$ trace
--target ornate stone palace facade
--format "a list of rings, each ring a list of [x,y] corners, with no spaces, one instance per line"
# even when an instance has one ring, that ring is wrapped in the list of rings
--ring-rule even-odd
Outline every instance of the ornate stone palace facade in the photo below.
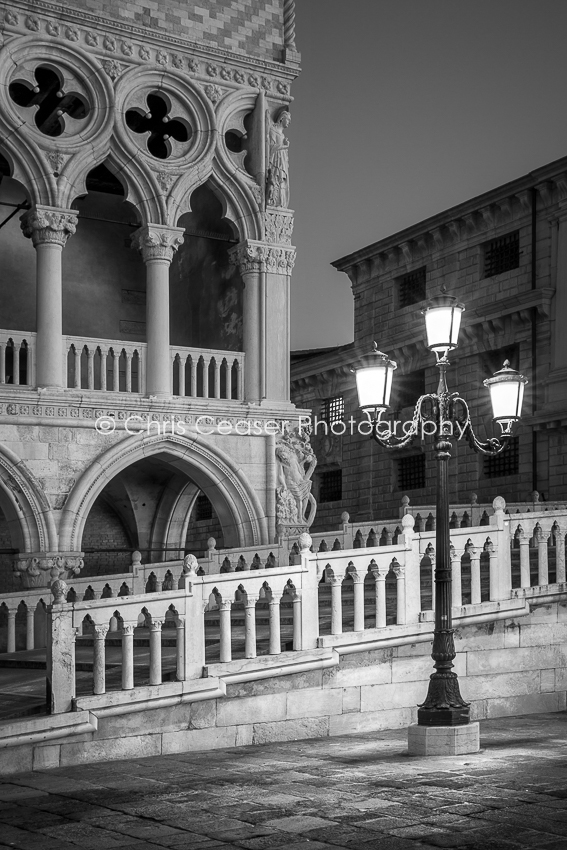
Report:
[[[295,42],[294,3],[289,0],[245,0],[160,3],[76,0],[63,4],[20,0],[0,4],[0,251],[2,255],[0,341],[0,590],[11,590],[14,568],[19,587],[42,586],[55,578],[112,573],[127,567],[136,548],[147,562],[203,552],[212,533],[219,546],[254,546],[274,542],[277,513],[300,526],[309,500],[308,467],[289,422],[297,415],[289,399],[289,284],[295,253],[291,243],[293,215],[289,207],[288,138],[290,87],[300,68]],[[293,455],[295,465],[278,461],[276,447]]]
[[[314,491],[319,500],[316,528],[337,522],[345,509],[357,522],[395,515],[403,495],[409,495],[411,505],[433,504],[435,479],[433,454],[417,447],[392,455],[358,432],[339,436],[343,426],[333,420],[361,420],[351,367],[358,357],[371,350],[373,341],[399,364],[394,376],[393,411],[395,420],[411,419],[412,408],[420,394],[436,389],[437,373],[432,357],[426,349],[422,309],[427,298],[439,294],[442,285],[466,305],[458,349],[450,355],[449,387],[468,399],[475,422],[490,435],[492,431],[487,390],[481,384],[507,359],[529,379],[524,406],[523,423],[510,450],[493,460],[472,453],[467,445],[459,444],[450,472],[451,502],[468,504],[476,493],[479,502],[489,502],[497,493],[512,501],[530,501],[534,490],[546,501],[567,499],[567,463],[564,450],[567,419],[567,338],[564,325],[567,318],[567,157],[339,259],[332,265],[349,276],[354,296],[355,327],[353,344],[338,348],[292,354],[292,399],[322,420],[312,440],[318,459]]]

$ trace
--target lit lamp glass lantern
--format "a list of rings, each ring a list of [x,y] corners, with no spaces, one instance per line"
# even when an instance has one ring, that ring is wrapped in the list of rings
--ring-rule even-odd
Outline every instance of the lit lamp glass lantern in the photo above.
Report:
[[[389,405],[392,383],[393,373],[397,366],[395,362],[389,359],[387,355],[377,350],[376,342],[374,345],[374,351],[369,355],[367,364],[354,370],[356,378],[359,405],[369,416],[372,409],[376,414],[387,409]]]
[[[448,351],[457,347],[462,313],[464,312],[464,305],[458,302],[454,297],[443,294],[432,299],[422,312],[425,318],[427,341],[427,347],[439,356],[444,356]]]
[[[489,389],[493,412],[493,419],[501,425],[503,432],[510,431],[512,423],[520,419],[525,385],[528,383],[527,379],[518,372],[510,367],[510,363],[506,359],[502,369],[496,372],[492,378],[486,379],[483,383]]]

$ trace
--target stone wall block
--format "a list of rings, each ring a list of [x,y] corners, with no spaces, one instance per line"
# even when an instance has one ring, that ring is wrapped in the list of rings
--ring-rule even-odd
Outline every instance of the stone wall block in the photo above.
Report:
[[[329,718],[325,717],[316,718],[289,720],[281,722],[257,723],[253,724],[253,744],[260,744],[274,742],[292,741],[312,738],[325,737],[329,736]]]
[[[496,698],[487,700],[487,718],[491,718],[536,713],[565,711],[565,692],[558,693],[531,694],[505,698]]]
[[[413,707],[408,707],[400,709],[394,709],[371,711],[358,714],[347,714],[331,717],[329,721],[329,735],[333,736],[349,734],[359,734],[386,729],[403,728],[416,722],[417,716],[417,705]]]
[[[353,687],[349,688],[343,688],[343,693],[342,708],[343,714],[355,712],[360,712],[361,697],[360,692],[360,687]]]
[[[553,667],[564,667],[567,663],[567,647],[556,646],[545,646],[529,647],[517,649],[489,650],[485,652],[468,653],[467,662],[467,672],[469,676],[490,673],[514,672],[518,670],[536,670]]]
[[[342,696],[343,692],[341,688],[320,690],[310,689],[289,692],[287,696],[287,712],[286,717],[290,719],[315,717],[339,714],[342,712]]]
[[[226,701],[219,701],[217,708],[217,727],[237,725],[244,719],[251,723],[260,723],[269,721],[284,720],[286,716],[286,693],[266,695],[256,697],[242,698]]]
[[[162,755],[181,752],[204,751],[236,746],[236,726],[227,726],[223,728],[211,728],[192,730],[185,730],[164,733],[162,737]]]
[[[172,706],[157,708],[146,711],[108,717],[99,719],[98,728],[93,734],[93,740],[103,740],[109,738],[121,738],[141,735],[148,729],[158,729],[162,732],[176,731],[181,727],[189,725],[192,708],[189,704],[181,704]]]
[[[429,675],[424,673],[422,681],[381,685],[375,686],[361,686],[361,712],[368,712],[383,711],[394,708],[401,708],[417,706],[417,704],[423,702],[427,693],[427,687]]]
[[[143,758],[157,755],[161,755],[161,733],[152,734],[148,733],[141,735],[122,738],[117,738],[81,743],[75,743],[61,744],[61,766],[75,765],[101,761],[108,761],[132,758]]]
[[[217,707],[217,700],[203,700],[205,701],[196,702],[191,705],[191,709],[189,725],[189,729],[201,729],[211,727],[216,725]]]

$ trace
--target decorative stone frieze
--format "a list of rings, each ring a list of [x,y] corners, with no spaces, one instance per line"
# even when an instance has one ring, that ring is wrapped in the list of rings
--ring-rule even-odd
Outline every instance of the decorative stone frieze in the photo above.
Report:
[[[146,44],[147,34],[143,28],[127,27],[120,21],[109,21],[99,16],[91,14],[83,15],[72,9],[66,9],[67,15],[75,18],[75,22],[64,25],[58,19],[59,7],[42,2],[42,14],[29,14],[22,18],[14,10],[8,9],[3,16],[6,27],[17,33],[45,33],[52,38],[63,38],[72,43],[76,43],[87,49],[107,54],[119,53],[135,62],[152,62],[161,68],[171,67],[179,71],[211,80],[220,77],[231,86],[261,88],[268,92],[275,92],[277,98],[284,102],[290,102],[290,80],[279,77],[276,63],[268,63],[252,56],[246,58],[247,70],[237,66],[239,57],[234,57],[232,68],[230,62],[231,56],[224,51],[208,46],[207,53],[215,55],[216,61],[211,60],[199,62],[197,57],[182,55],[187,49],[187,43],[168,34],[167,38],[176,52],[167,50],[166,46]],[[285,49],[299,59],[294,43]],[[269,67],[271,74],[266,74],[266,63]],[[257,72],[249,70],[251,65],[257,68]],[[97,27],[103,28],[103,32],[96,32]]]
[[[223,94],[223,90],[217,85],[206,85],[205,88],[205,93],[211,102],[215,104],[220,100]]]
[[[64,246],[69,236],[75,233],[78,220],[76,212],[72,210],[65,210],[52,207],[38,205],[21,216],[21,228],[25,236],[32,239],[34,247],[40,244],[53,243]]]
[[[123,67],[119,61],[112,59],[102,60],[102,65],[105,72],[113,81],[117,79],[123,71]]]
[[[172,261],[174,253],[180,246],[183,242],[184,232],[182,228],[172,228],[154,225],[148,225],[148,226],[140,228],[132,234],[131,239],[133,248],[139,250],[142,255],[144,261],[160,259],[170,262]]]
[[[84,564],[82,553],[78,552],[70,553],[28,553],[15,558],[13,564],[15,576],[19,581],[22,588],[47,587],[59,579],[70,579],[79,574]]]
[[[295,429],[286,430],[277,440],[275,450],[277,462],[276,513],[278,527],[288,529],[292,526],[298,534],[305,531],[311,526],[315,518],[317,504],[311,492],[312,484],[311,478],[318,460],[311,445],[309,431]]]

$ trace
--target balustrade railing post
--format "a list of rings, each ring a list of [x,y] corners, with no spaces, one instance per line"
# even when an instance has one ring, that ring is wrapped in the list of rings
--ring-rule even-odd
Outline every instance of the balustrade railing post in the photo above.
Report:
[[[203,397],[208,399],[209,395],[209,372],[210,358],[203,356]]]
[[[469,552],[470,556],[471,574],[471,604],[481,604],[481,587],[480,564],[481,555],[480,550],[472,549]]]
[[[89,390],[94,390],[94,357],[95,351],[88,348],[87,355],[87,386]]]
[[[522,531],[519,540],[521,587],[524,588],[529,588],[531,585],[530,564],[529,537]]]
[[[74,388],[79,389],[81,388],[81,359],[82,351],[79,347],[75,347],[74,356]]]
[[[256,641],[256,605],[257,599],[247,595],[245,602],[245,658],[255,658],[257,654]]]
[[[26,607],[26,650],[34,650],[34,616],[35,612],[33,607]]]
[[[134,689],[134,664],[133,643],[135,623],[124,623],[122,630],[122,690]]]
[[[190,374],[190,396],[194,398],[197,396],[197,369],[198,359],[191,355]]]
[[[51,591],[54,597],[53,603],[47,607],[47,643],[46,662],[47,710],[50,715],[71,711],[73,699],[75,695],[75,644],[76,630],[73,623],[73,605],[66,602],[67,586],[62,580],[57,579],[51,583]]]
[[[178,681],[182,681],[186,679],[185,660],[185,620],[180,617],[175,620],[176,630],[176,678]]]
[[[14,342],[13,345],[13,357],[12,382],[15,386],[20,384],[20,352],[21,344]]]
[[[452,588],[452,607],[461,607],[462,603],[462,585],[461,562],[461,555],[452,548],[451,553]]]
[[[352,573],[354,597],[354,620],[353,629],[355,632],[364,631],[364,577],[356,573]]]
[[[100,376],[101,384],[101,391],[107,391],[107,353],[101,349],[101,357],[100,366],[101,372]]]
[[[556,583],[564,583],[566,579],[565,550],[565,530],[563,526],[559,525],[556,529],[555,535],[556,547]]]
[[[537,537],[538,551],[538,586],[547,586],[549,582],[548,555],[548,541],[550,536],[550,532],[545,532],[540,529]]]
[[[280,617],[280,601],[272,596],[269,600],[269,654],[279,654],[281,650]]]
[[[294,596],[294,642],[297,637],[295,628],[296,618],[299,622],[300,640],[299,648],[303,650],[316,648],[319,635],[319,581],[321,577],[318,567],[317,559],[310,551],[313,538],[305,531],[298,537],[298,544],[300,551],[300,561],[302,569],[300,580],[301,584],[297,587],[300,597],[297,601]],[[280,548],[279,557],[279,564],[288,562],[283,560],[284,556]],[[288,558],[287,551],[284,558]]]
[[[179,368],[178,373],[179,387],[179,391],[178,393],[180,397],[185,397],[185,379],[186,361],[185,356],[179,355]]]
[[[332,576],[330,581],[331,585],[331,633],[334,635],[342,634],[342,576]]]
[[[414,536],[415,519],[411,513],[407,512],[402,518],[402,535],[398,542],[399,544],[403,542],[405,550],[404,555],[405,591],[405,600],[406,619],[408,623],[418,622],[421,609],[419,541]]]
[[[406,579],[404,567],[397,562],[391,567],[396,577],[397,604],[396,611],[396,625],[405,625],[407,620],[406,613]]]
[[[132,389],[132,377],[131,373],[132,363],[132,356],[127,350],[125,353],[126,366],[125,364],[125,386],[126,392],[131,393]]]
[[[7,638],[7,653],[13,653],[16,651],[16,617],[17,609],[8,609]]]
[[[108,625],[95,625],[94,633],[93,652],[93,690],[94,694],[103,694],[106,692],[105,676],[105,667],[106,659],[105,644],[106,636],[109,630]]]
[[[386,600],[385,583],[386,575],[388,570],[375,564],[371,568],[375,581],[375,616],[376,628],[384,628],[386,625]]]
[[[119,362],[121,353],[115,349],[113,349],[113,385],[112,390],[115,392],[119,392]]]
[[[494,515],[490,517],[491,535],[495,541],[494,545],[496,560],[493,579],[493,566],[491,554],[490,570],[491,592],[490,599],[500,600],[510,598],[512,589],[510,545],[510,518],[505,514],[506,502],[502,497],[496,497],[493,502]]]
[[[158,685],[162,683],[162,651],[161,638],[163,621],[152,618],[150,625],[150,662],[149,681],[150,685]]]
[[[296,592],[293,596],[293,648],[295,651],[302,649],[302,599]]]
[[[220,642],[220,662],[230,662],[232,659],[232,648],[231,644],[232,640],[231,629],[231,606],[232,604],[230,600],[224,600],[219,603]]]
[[[214,376],[214,396],[217,400],[221,398],[221,364],[222,362],[218,356],[215,357]]]
[[[6,362],[5,358],[6,350],[6,346],[4,342],[0,342],[0,384],[5,384],[6,380]]]

